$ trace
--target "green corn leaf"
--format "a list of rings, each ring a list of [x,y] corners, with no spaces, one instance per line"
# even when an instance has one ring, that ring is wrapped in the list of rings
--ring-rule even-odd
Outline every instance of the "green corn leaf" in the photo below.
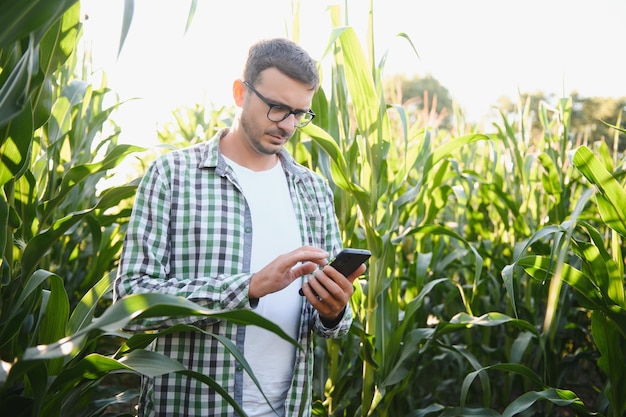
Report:
[[[62,18],[58,20],[51,26],[43,37],[40,43],[40,66],[44,74],[50,75],[66,62],[70,55],[74,50],[79,33],[80,25],[80,2],[77,2],[63,14]]]
[[[424,164],[423,173],[427,175],[431,168],[444,158],[448,157],[452,152],[461,147],[481,140],[487,140],[490,138],[483,134],[472,134],[454,138],[446,142],[430,154]]]
[[[70,308],[68,296],[62,278],[54,274],[50,274],[48,281],[50,284],[50,292],[47,303],[45,307],[45,313],[37,329],[39,335],[38,340],[38,344],[47,344],[57,341],[65,336],[65,327],[69,317]],[[57,358],[49,362],[48,369],[48,375],[56,375],[62,369],[63,363],[63,358]]]
[[[347,163],[342,152],[334,139],[325,131],[320,127],[312,123],[300,129],[304,133],[310,137],[328,154],[331,159],[338,167],[338,174],[337,178],[333,178],[341,188],[348,189],[350,182],[347,172]]]
[[[185,28],[185,33],[188,31],[194,18],[197,7],[198,0],[192,0],[191,2],[190,9],[186,23]]]
[[[613,202],[603,194],[597,194],[596,199],[600,216],[606,225],[617,232],[623,237],[626,237],[626,225],[621,218],[624,214],[620,208],[615,206]]]
[[[108,292],[112,287],[113,280],[114,280],[116,271],[112,271],[112,272],[103,277],[88,291],[84,295],[74,309],[67,323],[66,335],[74,334],[90,324],[94,317],[95,311],[102,296]]]
[[[38,57],[39,49],[31,36],[28,47],[14,67],[3,68],[9,75],[0,87],[0,128],[2,128],[13,118],[24,111],[28,107],[31,90],[37,87],[43,81],[43,77],[37,78],[38,70]]]
[[[624,338],[615,327],[613,323],[601,312],[595,311],[592,316],[592,334],[594,342],[600,354],[597,364],[608,377],[610,384],[607,385],[606,394],[614,410],[613,415],[622,415],[626,410],[626,379],[623,378],[626,373],[626,365],[624,362],[625,353],[623,345]]]
[[[243,413],[242,409],[223,387],[218,384],[213,378],[199,373],[187,370],[182,364],[158,353],[141,350],[132,352],[121,360],[117,360],[95,353],[87,356],[76,365],[69,368],[54,381],[51,389],[58,387],[67,389],[73,386],[73,381],[99,379],[108,374],[116,372],[131,372],[152,377],[175,372],[197,379],[206,384],[226,399],[239,413]],[[54,409],[55,403],[49,405],[47,409]],[[54,397],[63,399],[64,395],[59,395]]]
[[[626,338],[626,310],[614,304],[606,304],[610,298],[596,285],[591,277],[577,269],[567,264],[563,264],[560,278],[565,282],[575,289],[580,303],[592,310],[598,310],[607,316],[615,325],[624,338]],[[550,279],[553,272],[551,259],[538,256],[528,256],[522,258],[518,261],[518,265],[523,267],[527,273],[537,279],[542,280]]]
[[[529,410],[537,401],[544,400],[549,401],[558,406],[571,406],[581,411],[586,411],[583,402],[571,391],[546,387],[539,376],[529,368],[523,365],[511,363],[502,363],[475,370],[466,376],[462,385],[462,392],[467,394],[474,378],[486,372],[497,370],[516,374],[522,376],[527,379],[536,386],[547,389],[540,391],[530,391],[523,394],[507,406],[502,415],[503,416],[511,417]]]
[[[382,381],[381,386],[390,386],[401,382],[411,371],[412,363],[409,361],[418,354],[421,344],[430,337],[431,337],[434,329],[424,328],[413,330],[406,335],[401,345],[399,345],[400,353],[398,358],[393,367],[384,378]]]
[[[87,97],[91,94],[92,86],[85,81],[75,79],[63,88],[61,96],[57,98],[53,105],[49,122],[48,131],[49,143],[54,144],[61,140],[70,130],[72,126],[72,111],[75,106],[84,102]]]
[[[592,244],[587,245],[583,244],[578,245],[582,248],[581,258],[589,264],[589,274],[594,278],[596,285],[601,288],[602,292],[608,296],[608,298],[623,308],[626,308],[625,296],[625,292],[623,284],[623,276],[622,271],[615,259],[621,259],[618,254],[614,259],[614,255],[610,254],[605,247],[603,237],[598,230],[588,223],[584,222],[580,222],[581,229],[586,231],[591,239]]]
[[[5,268],[4,256],[4,252],[7,238],[8,234],[9,216],[9,210],[14,208],[12,207],[10,208],[7,201],[4,189],[0,187],[0,264]],[[5,285],[4,280],[0,280],[0,285]]]
[[[337,144],[331,136],[321,128],[312,123],[300,129],[315,141],[329,156],[332,162],[331,167],[332,176],[335,183],[341,188],[353,195],[365,215],[369,217],[370,209],[370,198],[367,192],[360,186],[351,181],[347,163],[342,153]]]
[[[626,192],[616,179],[615,179],[598,158],[593,154],[589,148],[582,146],[576,150],[573,159],[573,163],[590,182],[596,186],[599,192],[598,199],[598,205],[602,219],[606,225],[620,234],[621,236],[626,237]]]
[[[115,333],[135,319],[157,317],[183,317],[194,316],[228,320],[238,324],[253,324],[268,330],[291,343],[295,342],[279,326],[263,318],[252,311],[244,310],[225,312],[205,309],[192,302],[180,297],[163,294],[134,294],[121,299],[106,309],[104,313],[90,324],[76,333],[51,344],[29,348],[25,352],[21,360],[25,361],[63,357],[77,352],[88,333],[96,330],[107,333]]]
[[[49,378],[49,372],[47,368],[47,364],[43,362],[40,362],[30,367],[27,372],[26,375],[28,379],[30,389],[32,390],[34,400],[32,416],[41,415],[40,411],[44,405],[44,402],[46,397],[47,385]]]
[[[542,166],[548,174],[546,175],[541,175],[541,180],[544,190],[550,195],[555,197],[560,202],[563,191],[561,186],[560,179],[557,169],[554,162],[550,156],[546,153],[542,151],[538,158]]]
[[[460,405],[464,407],[468,395],[469,389],[476,376],[478,376],[480,380],[483,396],[483,404],[488,406],[491,402],[491,382],[488,377],[487,372],[485,372],[477,357],[473,353],[462,346],[452,346],[447,348],[450,350],[455,352],[468,362],[475,371],[472,372],[466,377],[461,386]]]
[[[134,196],[134,186],[126,186],[113,188],[104,193],[94,207],[85,210],[74,212],[54,222],[51,227],[38,234],[27,243],[22,255],[22,272],[23,276],[27,276],[33,272],[36,268],[42,255],[46,253],[55,242],[73,226],[97,209],[105,209],[111,207],[122,199]]]
[[[76,212],[54,222],[51,227],[37,235],[29,241],[23,251],[21,261],[21,266],[22,276],[29,276],[37,267],[42,256],[51,248],[54,243],[74,225],[95,209],[94,208]]]
[[[528,249],[535,243],[538,242],[551,235],[560,233],[561,229],[557,226],[546,226],[535,233],[531,238],[516,246],[514,250],[514,258],[516,259],[526,253]],[[516,316],[517,316],[516,297],[514,286],[514,273],[517,265],[517,261],[513,264],[507,265],[503,268],[501,273],[505,287],[509,296],[509,298]]]
[[[424,225],[416,227],[409,228],[401,235],[394,239],[392,243],[400,243],[406,236],[415,235],[438,235],[451,237],[459,242],[473,254],[474,260],[474,277],[472,285],[475,291],[479,284],[483,265],[483,258],[471,244],[454,230],[438,225]],[[465,308],[470,308],[468,303]]]
[[[380,102],[374,86],[374,81],[372,75],[369,71],[369,65],[354,29],[350,27],[343,27],[334,30],[331,36],[331,44],[333,40],[338,41],[341,47],[337,52],[336,57],[336,61],[344,63],[345,78],[350,96],[355,108],[359,110],[355,113],[358,128],[362,135],[367,138],[376,133],[379,127],[386,132],[388,128],[380,125]]]
[[[118,359],[128,365],[127,357],[134,354],[136,359],[138,351],[140,352],[157,339],[166,335],[184,332],[202,332],[218,340],[225,348],[228,353],[244,368],[258,388],[262,391],[262,387],[239,348],[228,338],[207,331],[192,325],[186,325],[178,324],[159,332],[141,333],[135,334],[128,340],[126,344],[121,347],[119,353],[125,355]],[[291,344],[298,346],[296,340],[290,339]],[[255,321],[255,317],[250,320]],[[272,328],[276,330],[277,326]]]
[[[584,404],[573,392],[565,390],[555,389],[545,389],[547,390],[537,392],[535,391],[526,392],[509,404],[503,412],[501,417],[512,417],[528,410],[538,401],[548,401],[558,406],[569,406],[573,407],[579,411],[583,411],[587,414]]]
[[[509,324],[521,330],[532,333],[537,339],[540,336],[536,328],[530,323],[524,320],[516,319],[508,316],[502,313],[494,312],[486,313],[478,317],[473,316],[463,312],[457,314],[451,318],[449,322],[443,322],[438,325],[434,337],[441,337],[447,334],[474,327],[491,327]]]
[[[34,273],[27,279],[23,289],[20,293],[17,299],[12,304],[12,314],[15,314],[21,307],[24,303],[26,299],[36,291],[41,285],[44,282],[49,278],[54,275],[53,273],[48,271],[43,270],[39,270]]]
[[[33,121],[30,108],[26,108],[9,122],[6,126],[0,128],[0,187],[11,180],[19,178],[28,167],[29,159],[31,148]]]
[[[72,189],[91,176],[114,168],[120,164],[129,154],[136,152],[141,152],[145,150],[144,148],[131,145],[117,145],[99,162],[75,166],[70,169],[63,177],[61,185],[57,194],[50,200],[42,204],[42,213],[43,219],[47,219],[51,215],[53,210],[65,199]]]
[[[40,37],[48,28],[74,4],[79,0],[60,0],[56,1],[36,0],[22,0],[18,2],[10,1],[2,1],[2,12],[0,15],[0,27],[3,29],[0,32],[0,49],[4,49],[8,45],[27,37],[32,32],[38,33]]]
[[[440,278],[426,282],[424,286],[420,290],[417,296],[412,300],[408,303],[405,309],[405,316],[403,326],[407,325],[411,322],[414,315],[423,305],[425,300],[438,284],[450,281],[446,278]]]
[[[583,273],[579,270],[567,264],[563,264],[562,279],[576,289],[586,301],[586,306],[593,309],[603,309],[605,306],[600,290],[589,276]],[[554,271],[553,260],[547,257],[535,256],[526,256],[518,260],[517,264],[525,269],[528,274],[541,281],[546,281],[550,279],[551,275]]]
[[[9,312],[0,327],[0,343],[5,344],[18,332],[26,317],[33,314],[36,296],[40,296],[42,309],[39,316],[37,330],[32,337],[40,343],[55,341],[64,336],[64,329],[69,309],[68,297],[63,284],[63,280],[54,273],[43,270],[38,270],[26,279],[23,288],[12,302]],[[44,282],[49,282],[51,290],[42,291]],[[55,314],[58,309],[58,320]]]
[[[92,401],[88,407],[82,407],[80,411],[87,413],[92,416],[103,415],[109,410],[122,406],[136,402],[137,399],[140,395],[140,389],[126,389],[124,392],[115,393],[107,398],[96,399]]]
[[[456,407],[446,407],[444,411],[438,415],[441,417],[476,416],[485,417],[501,417],[497,411],[487,408],[478,408]],[[413,417],[413,414],[410,415]],[[421,416],[422,414],[418,414]]]
[[[122,28],[120,34],[120,39],[118,49],[118,59],[122,50],[130,28],[134,15],[134,0],[124,0],[124,8]]]

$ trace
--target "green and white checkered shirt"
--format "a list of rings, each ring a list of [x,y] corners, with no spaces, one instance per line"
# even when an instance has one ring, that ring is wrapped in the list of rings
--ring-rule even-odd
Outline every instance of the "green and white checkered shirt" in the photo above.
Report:
[[[243,195],[231,169],[220,155],[219,141],[226,131],[222,131],[208,142],[164,155],[150,166],[138,189],[126,236],[115,288],[116,300],[127,294],[157,292],[182,296],[208,309],[221,310],[250,309],[249,289],[252,234],[251,216]],[[303,244],[321,248],[335,255],[342,247],[334,210],[332,193],[326,181],[320,176],[295,162],[284,149],[279,155],[286,177],[300,228]],[[235,416],[234,410],[221,396],[204,384],[182,375],[169,374],[160,377],[143,379],[139,408],[139,416]],[[158,340],[153,349],[178,361],[190,369],[212,377],[241,404],[243,369],[215,338],[199,331],[169,335]],[[311,385],[313,368],[312,331],[324,337],[340,337],[348,331],[352,321],[352,312],[349,305],[342,321],[333,329],[324,327],[317,313],[309,303],[303,302],[298,341],[304,350],[297,350],[293,380],[286,401],[286,416],[311,416]],[[243,351],[245,327],[224,321],[201,324],[208,332],[229,338]],[[197,317],[165,320],[148,319],[136,324],[136,329],[183,323],[197,322]]]

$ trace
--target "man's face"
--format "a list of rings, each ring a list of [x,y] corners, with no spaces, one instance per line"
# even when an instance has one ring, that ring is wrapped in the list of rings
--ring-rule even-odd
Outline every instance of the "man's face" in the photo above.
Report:
[[[261,77],[251,88],[247,88],[247,92],[242,109],[240,119],[242,128],[245,133],[247,142],[254,151],[264,155],[271,155],[279,153],[283,146],[291,137],[295,131],[296,120],[293,114],[281,121],[277,122],[268,119],[268,112],[271,108],[261,97],[271,104],[278,105],[294,111],[309,110],[314,92],[306,85],[292,79],[283,74],[275,68],[269,68],[261,73]]]

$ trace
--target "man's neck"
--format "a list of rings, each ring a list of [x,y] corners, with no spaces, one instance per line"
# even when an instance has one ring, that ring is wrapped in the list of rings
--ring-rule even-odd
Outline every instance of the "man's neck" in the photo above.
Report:
[[[279,162],[279,158],[277,154],[273,154],[264,155],[246,147],[239,142],[235,136],[234,132],[230,131],[220,140],[220,150],[222,154],[239,165],[254,171],[263,171],[271,169]]]

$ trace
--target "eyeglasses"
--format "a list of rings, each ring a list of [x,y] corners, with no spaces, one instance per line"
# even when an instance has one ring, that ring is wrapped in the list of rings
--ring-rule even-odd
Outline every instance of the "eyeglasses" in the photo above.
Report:
[[[261,99],[269,108],[267,115],[268,120],[275,122],[280,122],[286,119],[293,114],[295,119],[295,127],[303,127],[310,123],[316,115],[312,110],[294,110],[284,105],[271,102],[261,94],[247,81],[242,82]]]

